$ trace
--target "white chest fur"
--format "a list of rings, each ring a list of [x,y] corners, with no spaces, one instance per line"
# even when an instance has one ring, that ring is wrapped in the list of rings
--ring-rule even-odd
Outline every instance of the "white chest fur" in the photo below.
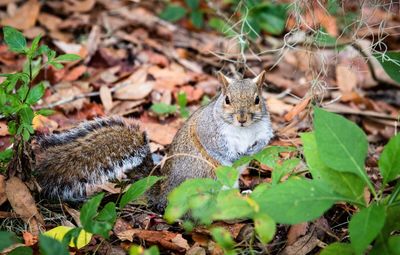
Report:
[[[227,153],[234,157],[239,154],[242,155],[248,151],[256,142],[261,141],[268,141],[272,136],[272,130],[270,126],[269,121],[261,121],[247,127],[238,127],[230,125],[225,125],[221,131],[223,136],[226,140],[227,148]]]

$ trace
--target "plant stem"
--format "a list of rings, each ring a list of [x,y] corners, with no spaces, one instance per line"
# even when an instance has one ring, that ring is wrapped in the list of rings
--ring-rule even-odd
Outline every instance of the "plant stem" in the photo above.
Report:
[[[400,180],[399,180],[396,185],[394,190],[389,199],[388,204],[388,205],[392,205],[396,200],[400,193]]]

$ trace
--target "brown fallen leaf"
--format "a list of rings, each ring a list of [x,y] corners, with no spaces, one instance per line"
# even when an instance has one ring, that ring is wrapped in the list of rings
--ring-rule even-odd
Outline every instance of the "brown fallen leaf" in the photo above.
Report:
[[[70,206],[68,206],[64,204],[63,207],[74,220],[78,227],[82,226],[80,220],[80,213],[79,211],[69,207]]]
[[[38,20],[41,25],[51,31],[57,30],[58,29],[58,25],[63,21],[60,18],[51,14],[43,12],[41,12],[38,17]]]
[[[112,109],[113,105],[113,101],[111,93],[111,90],[107,87],[109,86],[104,85],[102,86],[101,86],[99,91],[100,95],[100,98],[103,105],[106,113],[108,112]]]
[[[337,85],[343,94],[347,94],[351,92],[356,88],[357,84],[357,75],[347,66],[341,65],[337,65],[336,68],[336,79]]]
[[[68,11],[69,12],[87,12],[91,10],[94,6],[96,2],[96,0],[67,0],[63,2],[64,10]]]
[[[171,241],[177,236],[182,234],[177,234],[172,232],[166,231],[157,231],[138,229],[132,229],[128,230],[119,233],[117,236],[121,241],[127,240],[133,242],[134,238],[138,238],[151,244],[159,245],[168,250],[176,251],[181,253],[187,250]]]
[[[6,181],[6,191],[7,197],[13,209],[25,222],[29,224],[31,234],[37,235],[41,232],[40,230],[44,224],[43,217],[39,212],[36,206],[35,201],[28,188],[18,177],[12,177]]]
[[[296,224],[291,226],[288,232],[287,237],[287,243],[288,245],[292,245],[300,236],[304,236],[306,234],[309,227],[309,223],[305,222],[305,223]]]
[[[148,135],[150,140],[162,145],[166,145],[170,144],[177,131],[177,128],[167,125],[163,125],[158,123],[144,122],[142,124],[141,122],[141,127],[146,131]]]
[[[80,65],[74,68],[65,75],[64,78],[65,81],[74,81],[78,79],[81,76],[87,71],[87,67],[84,65]]]
[[[281,116],[290,111],[293,107],[293,106],[284,102],[282,101],[284,100],[280,100],[274,97],[268,97],[266,101],[267,105],[267,108],[270,113],[275,114]]]
[[[131,110],[141,105],[146,101],[144,100],[137,100],[133,101],[120,101],[114,102],[113,107],[110,112],[112,114],[120,115],[124,115],[130,112],[131,112]]]
[[[7,197],[5,188],[6,186],[5,177],[4,175],[0,175],[0,207],[6,200],[7,202]]]
[[[5,122],[1,121],[0,124],[0,136],[4,136],[9,135],[8,128],[7,124]]]
[[[33,118],[32,122],[33,128],[41,133],[50,133],[57,129],[58,127],[58,123],[42,115],[37,115]]]
[[[79,88],[77,86],[73,86],[71,83],[67,82],[62,82],[52,87],[55,89],[55,93],[52,95],[44,99],[47,104],[50,104],[55,103],[61,101],[68,101],[68,99],[72,99],[76,96],[83,94],[83,91]],[[81,110],[83,107],[85,103],[89,102],[90,101],[86,98],[81,98],[76,100],[59,105],[59,107],[65,111],[66,112],[70,112],[74,110]]]
[[[307,107],[311,99],[311,97],[305,97],[307,98],[303,98],[303,100],[293,107],[291,111],[284,115],[285,120],[287,121],[291,121],[295,117]]]
[[[144,67],[138,70],[122,82],[115,84],[115,86],[120,86],[121,88],[116,90],[114,94],[114,98],[125,100],[137,100],[142,99],[149,95],[152,90],[154,86],[154,81],[147,81],[146,83],[147,77],[147,68]]]
[[[174,238],[171,239],[171,242],[186,250],[189,250],[190,248],[190,247],[186,239],[183,238],[181,234],[177,234]]]
[[[29,0],[18,9],[13,16],[3,18],[0,23],[4,26],[10,26],[15,28],[19,30],[25,30],[30,28],[34,26],[37,20],[39,14],[40,8],[40,3],[36,0]]]

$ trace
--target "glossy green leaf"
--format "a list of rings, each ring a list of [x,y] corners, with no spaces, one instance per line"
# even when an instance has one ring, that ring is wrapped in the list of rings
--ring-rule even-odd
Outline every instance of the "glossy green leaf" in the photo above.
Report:
[[[189,8],[193,9],[193,10],[198,8],[200,3],[200,0],[185,0],[186,3]]]
[[[26,99],[26,103],[30,104],[31,105],[35,103],[41,99],[44,94],[45,90],[45,86],[44,86],[43,82],[40,82],[39,84],[31,88]]]
[[[28,106],[25,105],[20,109],[18,113],[21,119],[22,123],[28,125],[32,125],[32,121],[34,117],[34,113],[32,109]]]
[[[109,232],[112,228],[115,222],[116,218],[116,211],[115,204],[112,202],[107,203],[101,211],[97,212],[101,201],[105,193],[100,193],[86,202],[81,209],[80,219],[83,227],[87,232],[95,234],[101,234],[104,238],[108,238]]]
[[[80,60],[82,58],[78,55],[74,54],[65,54],[57,56],[54,60],[56,62],[67,62]]]
[[[275,234],[276,230],[276,224],[274,220],[268,215],[259,213],[254,216],[254,219],[253,217],[256,232],[260,240],[263,244],[266,244],[272,240]]]
[[[394,236],[390,237],[388,241],[389,247],[390,250],[392,255],[400,255],[400,236],[398,235],[396,236]]]
[[[274,35],[279,35],[284,31],[286,23],[287,15],[287,5],[281,4],[271,4],[267,3],[267,4],[258,5],[254,8],[250,10],[250,16],[257,20],[260,27],[267,32]]]
[[[215,171],[218,181],[220,181],[222,185],[223,185],[229,188],[233,188],[236,182],[238,182],[239,176],[239,171],[236,169],[232,167],[226,166],[219,166]]]
[[[390,78],[399,83],[400,83],[400,52],[396,51],[387,51],[389,52],[381,53],[374,53],[373,55],[378,61],[382,66],[385,71],[390,77]]]
[[[386,212],[384,207],[379,205],[372,205],[363,209],[352,217],[349,224],[349,232],[350,236],[351,244],[354,250],[358,255],[364,252],[372,241],[374,240],[383,227],[385,223],[386,216]]]
[[[300,159],[298,158],[292,158],[287,160],[286,160],[281,163],[279,163],[275,164],[275,166],[272,172],[272,184],[278,184],[284,176],[288,174],[294,170],[300,162]]]
[[[184,17],[186,13],[186,9],[179,5],[175,4],[170,4],[160,13],[160,17],[168,21],[174,22],[179,20]]]
[[[49,109],[41,109],[37,111],[36,110],[36,114],[45,116],[49,116],[54,114],[55,112],[55,110]]]
[[[366,173],[364,166],[364,162],[367,155],[368,145],[367,139],[365,133],[357,125],[341,116],[337,114],[331,113],[316,107],[314,109],[314,124],[316,141],[320,158],[327,166],[338,171],[353,173],[362,178],[368,185],[372,186]]]
[[[122,196],[119,205],[120,209],[124,208],[128,203],[135,200],[141,196],[149,189],[158,181],[162,179],[161,177],[153,176],[149,176],[136,182],[132,184],[129,188]]]
[[[400,134],[395,135],[397,136],[391,138],[387,145],[384,148],[379,160],[379,166],[381,173],[383,177],[384,183],[394,180],[399,176],[400,176]]]
[[[60,63],[51,61],[47,63],[53,66],[53,67],[59,70],[63,68],[65,66]]]
[[[50,237],[46,236],[42,234],[39,238],[39,242],[40,254],[45,255],[56,255],[54,254],[61,255],[69,255],[69,252],[66,245],[65,245],[59,241]]]
[[[17,94],[20,101],[23,101],[26,97],[29,90],[29,84],[22,84],[20,88],[17,90]]]
[[[4,40],[7,45],[11,51],[19,53],[23,53],[27,51],[26,44],[27,46],[26,40],[23,34],[17,30],[11,27],[7,26],[6,25],[3,29]]]
[[[19,239],[18,238],[15,233],[3,231],[0,231],[0,241],[1,239],[0,246],[0,251],[1,251],[6,248],[7,248],[12,245],[16,243],[20,243]]]
[[[11,149],[6,149],[0,152],[0,162],[9,162],[11,159],[13,154],[13,150]]]
[[[35,54],[38,48],[39,42],[41,39],[41,35],[37,35],[39,36],[36,36],[32,42],[31,46],[28,52],[28,57],[30,58],[35,57],[36,54]]]
[[[304,133],[300,135],[303,145],[303,152],[308,166],[313,178],[320,181],[324,183],[328,186],[334,191],[343,196],[360,204],[365,204],[364,197],[364,193],[365,183],[356,175],[351,173],[341,172],[335,170],[326,166],[320,157],[315,138],[314,131],[309,133]]]
[[[333,243],[324,248],[320,254],[321,255],[355,255],[354,251],[351,245],[347,243]]]
[[[201,28],[203,27],[203,23],[204,17],[203,19],[204,13],[202,11],[198,10],[195,10],[190,13],[190,19],[193,25],[197,28]]]
[[[32,255],[33,253],[33,252],[32,248],[24,246],[19,246],[21,247],[18,247],[14,249],[9,253],[7,254],[10,255]]]
[[[253,192],[250,196],[260,207],[260,212],[269,214],[276,222],[284,224],[295,224],[312,220],[318,218],[336,202],[344,200],[342,196],[337,194],[322,183],[315,180],[312,181],[303,179],[291,178],[285,182],[272,187],[268,189],[263,189],[262,192],[258,191],[255,193]]]

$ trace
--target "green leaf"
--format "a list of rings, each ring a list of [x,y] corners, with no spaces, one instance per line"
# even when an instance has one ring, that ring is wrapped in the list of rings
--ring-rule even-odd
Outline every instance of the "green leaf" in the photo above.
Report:
[[[20,243],[20,242],[18,238],[15,233],[3,231],[0,231],[0,241],[1,239],[0,246],[0,251],[1,251],[16,243]]]
[[[11,135],[15,135],[17,131],[17,128],[15,120],[12,120],[8,122],[8,130]]]
[[[39,36],[36,36],[32,42],[30,49],[28,51],[28,58],[32,58],[36,56],[38,54],[35,54],[37,49],[38,49],[38,45],[40,40],[41,40],[41,35],[37,35]]]
[[[223,185],[229,188],[233,188],[236,182],[238,181],[239,177],[239,171],[236,169],[232,167],[226,166],[219,166],[215,171],[218,181],[220,181],[222,185]]]
[[[78,55],[74,54],[62,54],[64,55],[60,55],[53,60],[53,61],[58,63],[63,62],[67,62],[80,60],[82,58]]]
[[[227,37],[231,37],[235,36],[235,34],[233,30],[229,28],[229,26],[223,19],[217,18],[212,18],[208,20],[208,25],[215,30],[221,33],[221,34],[225,34]],[[203,99],[205,99],[203,96],[202,105],[203,105],[208,103],[209,101]],[[206,102],[203,102],[204,101]]]
[[[19,111],[18,113],[21,119],[22,123],[28,125],[32,125],[32,121],[34,117],[34,113],[31,107],[24,105]]]
[[[241,195],[239,191],[235,189],[229,190],[223,190],[219,192],[217,198],[215,211],[213,215],[213,220],[223,220],[244,219],[249,218],[253,214],[254,210],[250,205],[256,203],[249,198],[248,198]]]
[[[166,115],[175,113],[177,111],[177,107],[175,105],[171,105],[163,103],[155,103],[157,104],[153,104],[150,108],[153,112],[159,115]]]
[[[197,197],[207,195],[212,196],[217,193],[221,189],[222,185],[217,181],[209,178],[203,179],[189,179],[185,181],[176,188],[173,191],[169,193],[168,198],[169,203],[165,211],[164,218],[169,222],[173,222],[182,217],[191,207],[202,208],[198,204],[189,202]],[[208,203],[203,203],[203,205],[208,205]]]
[[[63,68],[64,66],[61,64],[57,62],[50,61],[47,63],[53,66],[53,67],[59,70]]]
[[[148,249],[147,250],[143,249],[143,247],[135,245],[130,246],[129,255],[158,255],[160,254],[157,246],[152,246]]]
[[[170,4],[160,13],[160,17],[165,20],[173,22],[177,21],[184,17],[186,13],[186,9],[176,4]]]
[[[13,150],[11,149],[5,149],[5,150],[0,152],[0,162],[9,162],[11,159],[13,154]]]
[[[286,23],[287,15],[287,5],[283,4],[272,4],[266,3],[268,4],[261,4],[250,10],[249,16],[255,19],[258,23],[261,28],[267,32],[274,35],[279,35],[284,31]]]
[[[15,29],[11,27],[7,26],[6,25],[3,29],[4,38],[5,42],[11,51],[19,53],[25,53],[27,49],[26,46],[27,45],[26,40],[22,33]]]
[[[384,185],[389,182],[396,179],[400,174],[400,134],[395,135],[397,136],[391,138],[387,145],[385,146],[378,163],[383,179]]]
[[[195,27],[200,29],[201,28],[203,27],[203,17],[204,13],[202,11],[198,10],[195,10],[190,13],[190,19],[192,23]]]
[[[161,177],[154,176],[150,176],[136,182],[130,186],[128,190],[124,193],[119,204],[120,209],[124,208],[128,203],[138,198],[142,195],[151,187],[158,181],[162,179]]]
[[[37,115],[49,116],[54,114],[55,112],[54,110],[50,109],[41,109],[37,111],[36,112]]]
[[[272,184],[278,184],[285,175],[288,174],[295,169],[300,162],[301,160],[298,158],[293,158],[283,161],[283,163],[279,164],[280,163],[276,164],[272,172]]]
[[[249,197],[257,202],[260,207],[260,212],[266,213],[272,217],[276,222],[284,224],[295,224],[303,222],[310,221],[319,217],[336,202],[343,200],[343,197],[337,194],[323,184],[315,180],[311,181],[309,180],[292,178],[283,183],[279,184],[268,189],[264,189],[263,192],[252,193]]]
[[[391,254],[396,255],[400,255],[400,236],[396,235],[398,236],[393,236],[389,238],[388,242],[390,251],[391,251]]]
[[[81,210],[80,219],[83,227],[87,232],[95,234],[101,234],[104,238],[108,238],[109,232],[112,228],[116,219],[116,213],[115,204],[112,202],[108,203],[98,214],[97,211],[101,201],[104,196],[104,193],[99,193],[101,194],[95,196],[89,200],[82,206]]]
[[[18,247],[14,249],[9,253],[7,254],[10,255],[32,255],[33,253],[33,252],[32,248],[24,246],[19,246],[21,247]]]
[[[350,236],[351,244],[357,254],[360,254],[364,252],[372,241],[374,240],[385,224],[386,212],[384,207],[379,205],[374,204],[369,207],[363,209],[352,217],[349,224],[349,232]]]
[[[223,228],[221,227],[218,227],[211,229],[211,233],[214,240],[225,250],[232,250],[234,247],[235,243],[232,238],[229,232]]]
[[[27,84],[22,84],[22,86],[17,90],[17,94],[20,101],[23,101],[25,99],[27,94],[29,90],[29,85]]]
[[[303,152],[308,166],[313,178],[320,181],[324,183],[334,191],[337,193],[342,195],[350,200],[354,200],[360,204],[365,204],[364,197],[364,192],[365,184],[357,175],[350,173],[336,171],[329,167],[324,164],[320,157],[315,138],[314,131],[309,133],[304,133],[300,135],[303,145]]]
[[[193,9],[194,10],[198,8],[200,3],[200,0],[185,0],[185,1],[189,8]]]
[[[26,100],[26,103],[31,105],[35,103],[41,99],[44,94],[45,90],[45,87],[43,82],[40,82],[39,84],[30,89],[29,93]]]
[[[385,71],[390,77],[390,78],[399,83],[400,83],[400,52],[390,51],[383,53],[374,53],[373,55],[378,61],[382,66]]]
[[[263,244],[266,244],[272,240],[275,234],[276,230],[276,224],[274,220],[268,215],[259,213],[254,216],[254,219],[253,217],[256,233],[257,233],[260,240]]]
[[[280,160],[279,154],[282,152],[288,152],[293,151],[296,149],[293,147],[275,146],[271,146],[262,150],[254,155],[254,159],[261,163],[274,168],[278,160]]]
[[[320,158],[327,166],[338,171],[353,173],[360,177],[371,187],[371,191],[375,193],[375,191],[366,173],[364,166],[364,162],[367,154],[368,146],[366,135],[357,125],[341,116],[336,114],[325,111],[316,107],[314,109],[314,124],[316,141]]]
[[[251,156],[244,156],[234,162],[232,165],[232,167],[236,168],[240,166],[245,165],[251,162],[254,158]]]
[[[319,254],[322,255],[353,255],[355,254],[353,250],[351,245],[347,243],[332,243],[323,249],[323,251]]]
[[[188,118],[190,114],[186,106],[187,104],[187,98],[186,93],[182,92],[179,92],[177,96],[177,101],[178,103],[181,116],[186,119],[187,118]]]
[[[39,238],[39,242],[40,254],[45,255],[55,255],[53,254],[62,255],[69,255],[68,248],[59,241],[50,237],[41,234]]]

